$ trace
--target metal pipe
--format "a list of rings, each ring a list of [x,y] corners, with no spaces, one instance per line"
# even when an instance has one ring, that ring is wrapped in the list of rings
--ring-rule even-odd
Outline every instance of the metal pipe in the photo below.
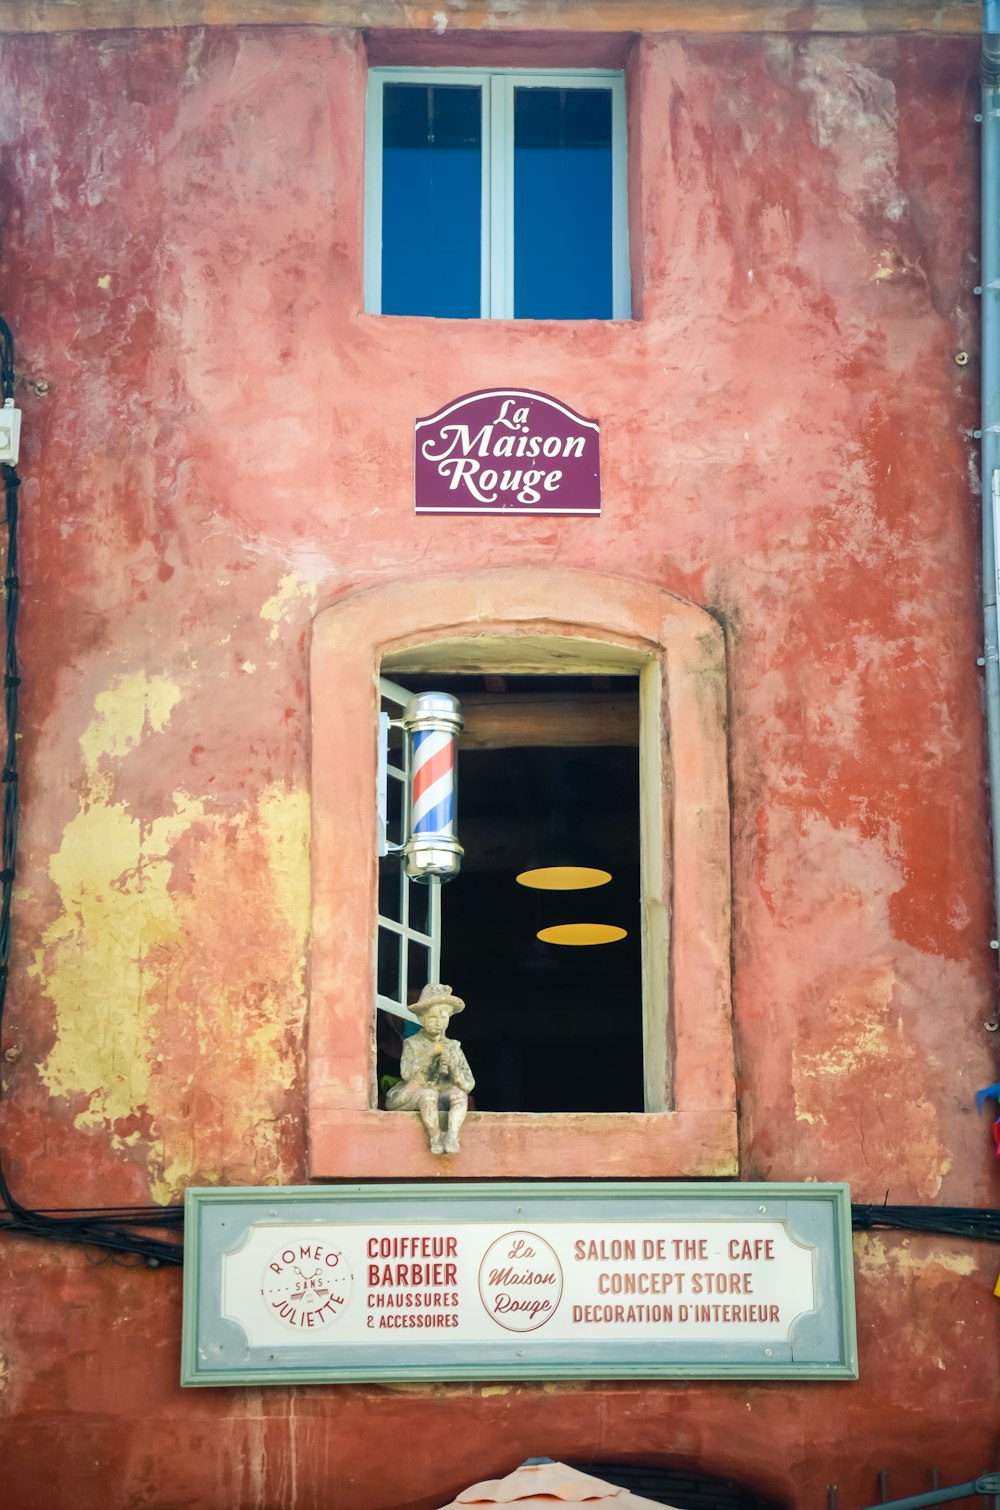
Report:
[[[995,499],[1000,495],[1000,0],[984,0],[981,73],[982,107],[981,376],[982,561],[987,732],[993,860],[995,949],[1000,931],[1000,650],[998,646],[996,519]]]
[[[925,1493],[886,1502],[882,1505],[869,1507],[868,1510],[921,1510],[921,1508],[961,1499],[994,1494],[1000,1475],[986,1474],[975,1480],[947,1488],[937,1488]]]

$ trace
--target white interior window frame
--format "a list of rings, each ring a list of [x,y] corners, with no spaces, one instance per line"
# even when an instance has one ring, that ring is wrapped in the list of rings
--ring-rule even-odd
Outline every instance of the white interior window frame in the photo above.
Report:
[[[376,979],[378,974],[378,956],[384,933],[396,935],[399,951],[398,994],[394,997],[376,991],[376,1008],[419,1025],[419,1019],[410,1011],[407,1000],[410,986],[410,950],[413,945],[426,955],[426,970],[418,984],[422,985],[439,980],[441,944],[441,884],[438,877],[415,883],[406,875],[402,860],[402,839],[409,830],[410,778],[410,744],[404,736],[398,764],[394,761],[383,739],[384,714],[380,714],[378,780],[380,816],[379,864],[398,869],[399,919],[394,919],[378,910],[376,933]],[[385,821],[387,790],[391,781],[400,787],[401,843],[396,847],[388,842]],[[379,676],[380,701],[388,702],[401,711],[406,707],[413,694],[390,678]],[[427,930],[416,927],[412,921],[411,897],[414,884],[426,892]]]
[[[519,88],[608,88],[612,98],[612,320],[631,319],[631,290],[628,242],[627,121],[624,73],[617,70],[595,69],[550,70],[458,68],[383,68],[369,70],[366,112],[364,263],[365,310],[381,315],[383,88],[386,83],[477,85],[481,90],[482,118],[481,285],[480,319],[514,319],[514,89]]]

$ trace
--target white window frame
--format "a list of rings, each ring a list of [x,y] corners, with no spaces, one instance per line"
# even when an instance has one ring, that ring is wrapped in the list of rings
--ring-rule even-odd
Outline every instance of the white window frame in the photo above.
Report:
[[[378,772],[380,841],[378,862],[398,869],[398,920],[377,912],[376,954],[385,932],[397,935],[399,952],[398,995],[391,996],[376,992],[376,1008],[419,1024],[407,1005],[410,985],[410,947],[417,946],[426,957],[426,968],[417,984],[421,986],[439,980],[441,941],[441,881],[435,877],[416,883],[409,879],[402,863],[402,844],[397,847],[387,842],[385,818],[388,782],[395,782],[400,788],[401,831],[404,837],[409,832],[410,774],[410,743],[404,736],[398,764],[388,750],[388,717],[380,712]],[[407,706],[414,694],[393,680],[379,676],[379,699],[401,709]],[[411,888],[416,884],[426,893],[427,931],[418,928],[411,922]]]
[[[514,166],[513,133],[515,88],[609,88],[612,106],[612,320],[631,318],[631,297],[628,243],[627,162],[627,125],[624,75],[620,71],[596,69],[540,70],[490,70],[474,68],[374,68],[369,73],[366,120],[365,270],[365,309],[370,313],[381,314],[383,85],[389,83],[478,85],[481,89],[483,151],[481,225],[481,318],[514,319]]]

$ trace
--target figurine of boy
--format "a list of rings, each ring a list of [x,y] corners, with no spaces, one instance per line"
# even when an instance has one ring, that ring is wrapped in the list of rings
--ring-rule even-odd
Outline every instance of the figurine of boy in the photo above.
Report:
[[[386,1096],[386,1110],[417,1110],[430,1137],[430,1150],[433,1154],[456,1153],[460,1151],[459,1132],[466,1116],[469,1094],[476,1084],[459,1041],[447,1039],[446,1033],[450,1016],[465,1009],[465,1002],[453,995],[449,986],[441,984],[427,984],[410,1010],[421,1023],[420,1031],[404,1040],[400,1064],[401,1081],[390,1088]],[[446,1113],[447,1131],[442,1135],[440,1114]]]

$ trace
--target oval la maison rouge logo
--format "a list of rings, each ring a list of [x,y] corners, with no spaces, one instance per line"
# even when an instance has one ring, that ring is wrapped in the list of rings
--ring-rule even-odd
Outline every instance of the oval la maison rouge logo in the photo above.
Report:
[[[415,512],[419,513],[514,513],[600,515],[600,427],[549,395],[526,390],[496,389],[467,394],[415,424]]]

